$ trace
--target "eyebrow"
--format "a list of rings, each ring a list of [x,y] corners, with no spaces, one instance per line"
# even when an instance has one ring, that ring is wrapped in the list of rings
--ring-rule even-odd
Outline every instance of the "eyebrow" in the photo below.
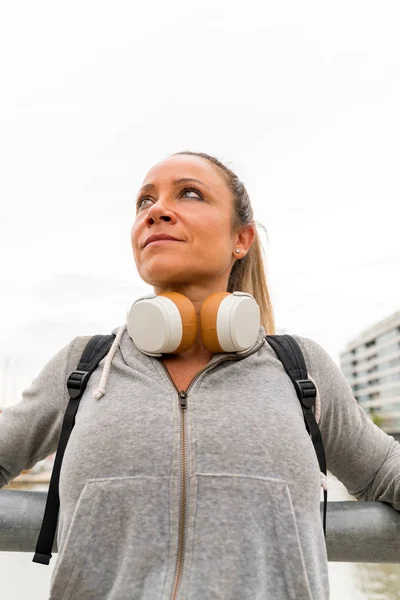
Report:
[[[196,179],[189,177],[183,177],[185,178],[180,178],[173,181],[173,184],[187,183],[190,182],[196,182],[200,184],[204,187],[209,191],[211,191],[204,183]],[[151,189],[156,187],[153,183],[149,183],[145,185],[139,190],[139,193],[147,189]]]

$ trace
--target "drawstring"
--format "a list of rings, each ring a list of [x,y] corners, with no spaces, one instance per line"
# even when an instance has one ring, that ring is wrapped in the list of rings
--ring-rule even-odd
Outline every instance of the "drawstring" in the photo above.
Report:
[[[107,355],[107,356],[99,386],[93,393],[93,399],[98,400],[106,394],[105,389],[107,381],[111,366],[111,364],[120,342],[123,334],[127,327],[126,323],[121,326],[111,347]]]

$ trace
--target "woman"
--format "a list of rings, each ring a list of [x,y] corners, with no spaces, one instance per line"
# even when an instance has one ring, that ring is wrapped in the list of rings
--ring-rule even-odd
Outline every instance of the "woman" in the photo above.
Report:
[[[138,196],[136,218],[130,235],[139,276],[154,289],[154,294],[177,293],[192,301],[198,326],[191,345],[175,352],[152,353],[138,347],[129,334],[133,312],[127,314],[127,322],[113,330],[115,341],[109,353],[91,377],[81,402],[64,457],[60,480],[59,554],[52,579],[50,600],[134,599],[197,600],[328,599],[329,591],[326,549],[320,515],[320,470],[294,387],[265,336],[274,333],[273,313],[264,274],[261,250],[248,194],[240,180],[214,157],[183,151],[155,165],[146,176]],[[357,404],[340,369],[316,341],[294,335],[304,353],[309,377],[317,386],[321,403],[319,420],[329,468],[358,499],[386,501],[400,511],[400,445],[370,422]],[[83,350],[80,336],[60,351],[44,368],[17,406],[6,409],[0,422],[0,485],[55,450],[68,397],[65,382]],[[258,304],[261,323],[252,346],[243,352],[212,352],[200,326],[202,305],[212,294],[239,291],[250,293]],[[150,235],[171,235],[175,240],[147,243]]]

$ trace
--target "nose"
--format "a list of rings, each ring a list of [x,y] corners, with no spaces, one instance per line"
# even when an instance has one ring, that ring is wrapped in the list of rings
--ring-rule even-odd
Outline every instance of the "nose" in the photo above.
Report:
[[[169,221],[174,218],[174,212],[172,211],[171,204],[165,200],[159,199],[148,208],[146,216],[146,225],[160,220]]]

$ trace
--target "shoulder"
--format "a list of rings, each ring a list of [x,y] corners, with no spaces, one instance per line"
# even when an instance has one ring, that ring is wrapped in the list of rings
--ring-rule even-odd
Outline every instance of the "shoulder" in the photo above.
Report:
[[[94,336],[78,336],[74,338],[55,353],[42,368],[41,372],[39,374],[39,380],[55,378],[63,385],[65,378],[69,372],[75,370],[77,365],[79,362],[85,347],[90,339]]]
[[[289,334],[284,334],[295,340],[300,348],[306,364],[307,370],[312,369],[321,364],[332,361],[335,364],[333,360],[324,348],[316,341],[310,338],[291,333]]]
[[[356,404],[352,389],[341,369],[325,349],[317,341],[301,336],[293,335],[302,350],[306,364],[308,376],[313,380],[317,387],[321,400],[321,407],[322,421],[324,415],[342,412]]]
[[[94,336],[88,335],[84,336],[77,336],[70,342],[69,346],[68,363],[78,363],[81,356],[89,340]]]
[[[312,377],[319,387],[331,396],[333,388],[347,395],[352,392],[351,388],[340,367],[326,350],[319,343],[312,339],[303,336],[293,335],[292,337],[296,339],[303,354],[305,361],[308,375]]]
[[[297,342],[303,354],[306,364],[308,370],[317,371],[333,365],[338,369],[339,368],[333,359],[323,347],[323,346],[316,341],[310,338],[298,335],[294,335],[290,334]]]

